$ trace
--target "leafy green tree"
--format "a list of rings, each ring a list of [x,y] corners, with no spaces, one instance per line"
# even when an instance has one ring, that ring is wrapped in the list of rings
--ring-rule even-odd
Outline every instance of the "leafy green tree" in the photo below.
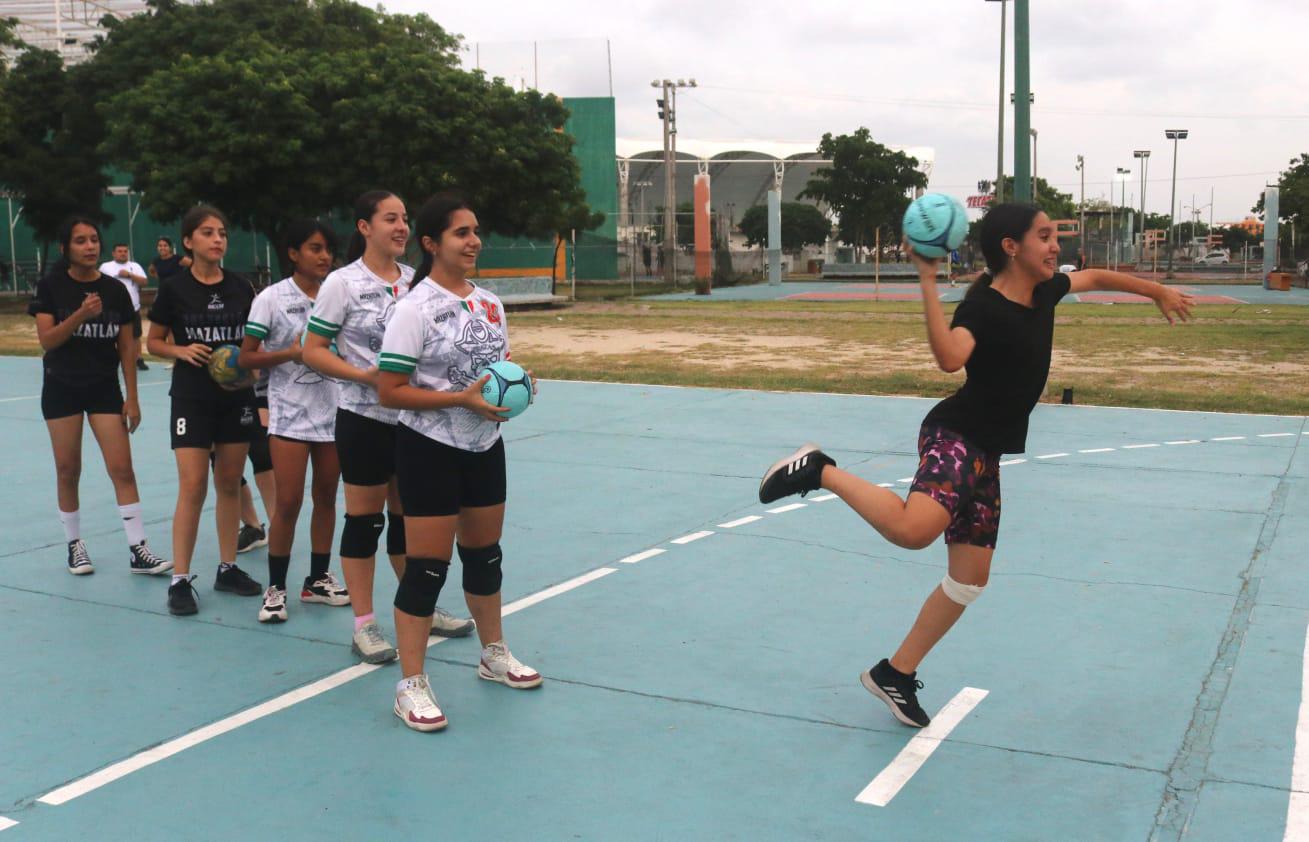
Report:
[[[676,207],[675,213],[677,240],[679,248],[684,248],[694,243],[694,207],[692,202],[681,202]],[[664,240],[664,206],[656,207],[656,214],[652,225],[655,241],[662,244]]]
[[[909,191],[926,187],[927,177],[917,169],[918,161],[910,155],[894,151],[872,139],[869,130],[861,127],[854,134],[835,136],[826,132],[817,147],[822,158],[833,160],[833,165],[819,168],[799,196],[825,202],[838,217],[839,236],[842,241],[860,247],[871,245],[877,228],[889,228],[893,237],[897,235],[903,213],[910,201]]]
[[[1278,197],[1279,211],[1279,218],[1284,221],[1298,221],[1309,219],[1309,153],[1301,153],[1299,157],[1290,160],[1288,169],[1281,173],[1278,180],[1279,193]],[[1265,210],[1262,192],[1251,210],[1262,218]]]
[[[798,253],[805,245],[823,245],[832,234],[832,221],[814,205],[801,202],[783,202],[780,207],[781,225],[781,245],[783,252]],[[767,206],[755,205],[747,210],[738,224],[748,246],[766,247],[768,243]]]
[[[357,193],[380,186],[398,190],[414,207],[437,189],[458,189],[471,201],[485,230],[508,236],[546,236],[573,228],[588,231],[604,219],[587,208],[571,137],[559,131],[568,115],[560,100],[534,92],[517,93],[501,81],[458,68],[457,39],[425,16],[391,15],[344,0],[222,0],[198,5],[156,0],[150,13],[111,23],[92,60],[106,129],[103,147],[111,161],[129,173],[147,211],[157,218],[175,218],[199,200],[216,204],[238,224],[275,238],[285,220],[344,209]]]
[[[1035,180],[1036,188],[1036,197],[1033,203],[1052,219],[1078,219],[1078,206],[1071,193],[1064,193],[1051,186],[1045,179],[1038,176]],[[1002,180],[1003,196],[1013,197],[1013,176],[1005,175]],[[1088,209],[1092,207],[1093,202],[1087,201]]]

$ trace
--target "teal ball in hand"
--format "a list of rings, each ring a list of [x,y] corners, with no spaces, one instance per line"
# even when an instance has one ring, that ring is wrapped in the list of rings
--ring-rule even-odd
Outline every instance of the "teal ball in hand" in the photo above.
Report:
[[[489,373],[490,377],[482,387],[483,398],[491,405],[506,408],[499,415],[505,419],[513,418],[524,412],[532,400],[532,382],[530,376],[518,365],[506,359],[493,364],[478,374],[479,378]]]

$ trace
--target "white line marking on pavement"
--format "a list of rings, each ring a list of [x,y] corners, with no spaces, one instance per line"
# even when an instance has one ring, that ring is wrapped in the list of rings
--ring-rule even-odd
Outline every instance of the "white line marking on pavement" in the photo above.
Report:
[[[52,791],[38,799],[40,803],[57,806],[206,741],[352,681],[384,666],[360,663],[344,669],[258,705],[141,752]],[[602,567],[505,605],[501,614],[506,616],[617,571],[611,567]],[[441,642],[445,638],[434,638],[428,646]]]
[[[751,515],[724,523],[718,524],[719,528],[729,529],[748,524],[757,521],[762,520],[762,517],[757,515]]]
[[[1202,440],[1193,439],[1188,440],[1179,440],[1165,441],[1165,445],[1188,445],[1200,443]]]
[[[1286,432],[1284,433],[1276,433],[1258,434],[1258,437],[1264,438],[1279,437],[1287,437],[1294,436],[1295,433]]]
[[[673,539],[670,543],[681,545],[687,544],[700,539],[713,535],[714,531],[699,531]]]
[[[1019,464],[1026,462],[1027,460],[1023,458],[1014,458],[1016,459],[1004,460],[997,463],[1001,466],[1006,466],[1010,465]]]
[[[832,500],[837,499],[838,495],[834,494],[827,494],[811,498],[811,502],[824,502]]]
[[[1034,458],[1038,459],[1048,459],[1068,456],[1069,454],[1065,452],[1061,452],[1049,454],[1039,455]]]
[[[1122,449],[1134,449],[1151,448],[1160,447],[1159,443],[1147,443],[1145,444],[1141,444],[1123,445]]]
[[[19,824],[19,822],[0,816],[0,831],[2,831]]]
[[[882,483],[878,483],[877,486],[885,488],[890,488],[894,486],[894,483],[888,483],[884,482]]]
[[[908,477],[897,480],[898,483],[911,483],[915,477]]]
[[[1302,695],[1295,735],[1291,788],[1284,842],[1298,842],[1309,838],[1309,633],[1307,633],[1302,668]]]
[[[646,559],[665,553],[666,550],[659,548],[653,548],[619,559],[617,563],[634,564]]]
[[[1116,450],[1112,447],[1107,447],[1103,448],[1084,449],[1077,451],[1082,454],[1089,454],[1109,452]]]
[[[766,511],[770,514],[780,514],[796,510],[808,506],[804,503],[793,503],[767,510]]]
[[[1225,436],[1221,437],[1215,437],[1210,440],[1212,441],[1229,441],[1242,440],[1246,439],[1246,436]]]
[[[856,798],[856,802],[876,806],[886,806],[926,761],[964,717],[988,694],[988,690],[966,687],[945,705],[933,718],[929,726],[916,734],[889,765],[870,782]]]
[[[30,395],[28,396],[21,396],[4,398],[0,398],[1,403],[40,399],[41,395]],[[172,383],[171,378],[163,380],[144,383],[139,383],[138,388],[150,386],[162,385]]]

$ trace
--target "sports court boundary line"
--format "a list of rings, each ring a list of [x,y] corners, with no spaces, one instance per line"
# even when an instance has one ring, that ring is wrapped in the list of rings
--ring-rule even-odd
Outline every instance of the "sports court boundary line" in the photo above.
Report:
[[[1296,727],[1292,776],[1284,837],[1284,842],[1301,842],[1309,838],[1309,632],[1307,632],[1303,656],[1301,698]]]

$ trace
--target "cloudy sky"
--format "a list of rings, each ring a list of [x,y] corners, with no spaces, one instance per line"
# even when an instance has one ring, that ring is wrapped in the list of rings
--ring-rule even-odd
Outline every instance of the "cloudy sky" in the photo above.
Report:
[[[816,143],[824,132],[845,133],[866,125],[880,143],[935,148],[932,188],[964,197],[995,173],[1000,3],[981,0],[810,0],[806,2],[715,0],[555,0],[548,2],[509,0],[488,4],[426,0],[390,0],[388,11],[426,13],[466,41],[466,61],[512,81],[569,96],[607,96],[611,55],[618,137],[660,141],[652,78],[695,78],[700,86],[677,99],[680,143],[758,139]],[[1309,4],[1301,0],[1030,0],[1032,124],[1038,132],[1037,173],[1076,198],[1080,190],[1075,155],[1086,156],[1086,197],[1107,196],[1117,166],[1132,169],[1126,202],[1138,206],[1141,186],[1133,149],[1152,149],[1146,192],[1147,211],[1167,212],[1173,151],[1164,128],[1188,128],[1191,136],[1179,146],[1177,192],[1180,217],[1195,204],[1207,219],[1212,189],[1215,221],[1239,220],[1293,156],[1309,151],[1309,77],[1303,68]],[[1008,83],[1012,91],[1013,2],[1009,2]],[[1011,139],[1006,148],[1006,172],[1013,172]],[[1012,134],[1012,111],[1006,112],[1006,130]]]

